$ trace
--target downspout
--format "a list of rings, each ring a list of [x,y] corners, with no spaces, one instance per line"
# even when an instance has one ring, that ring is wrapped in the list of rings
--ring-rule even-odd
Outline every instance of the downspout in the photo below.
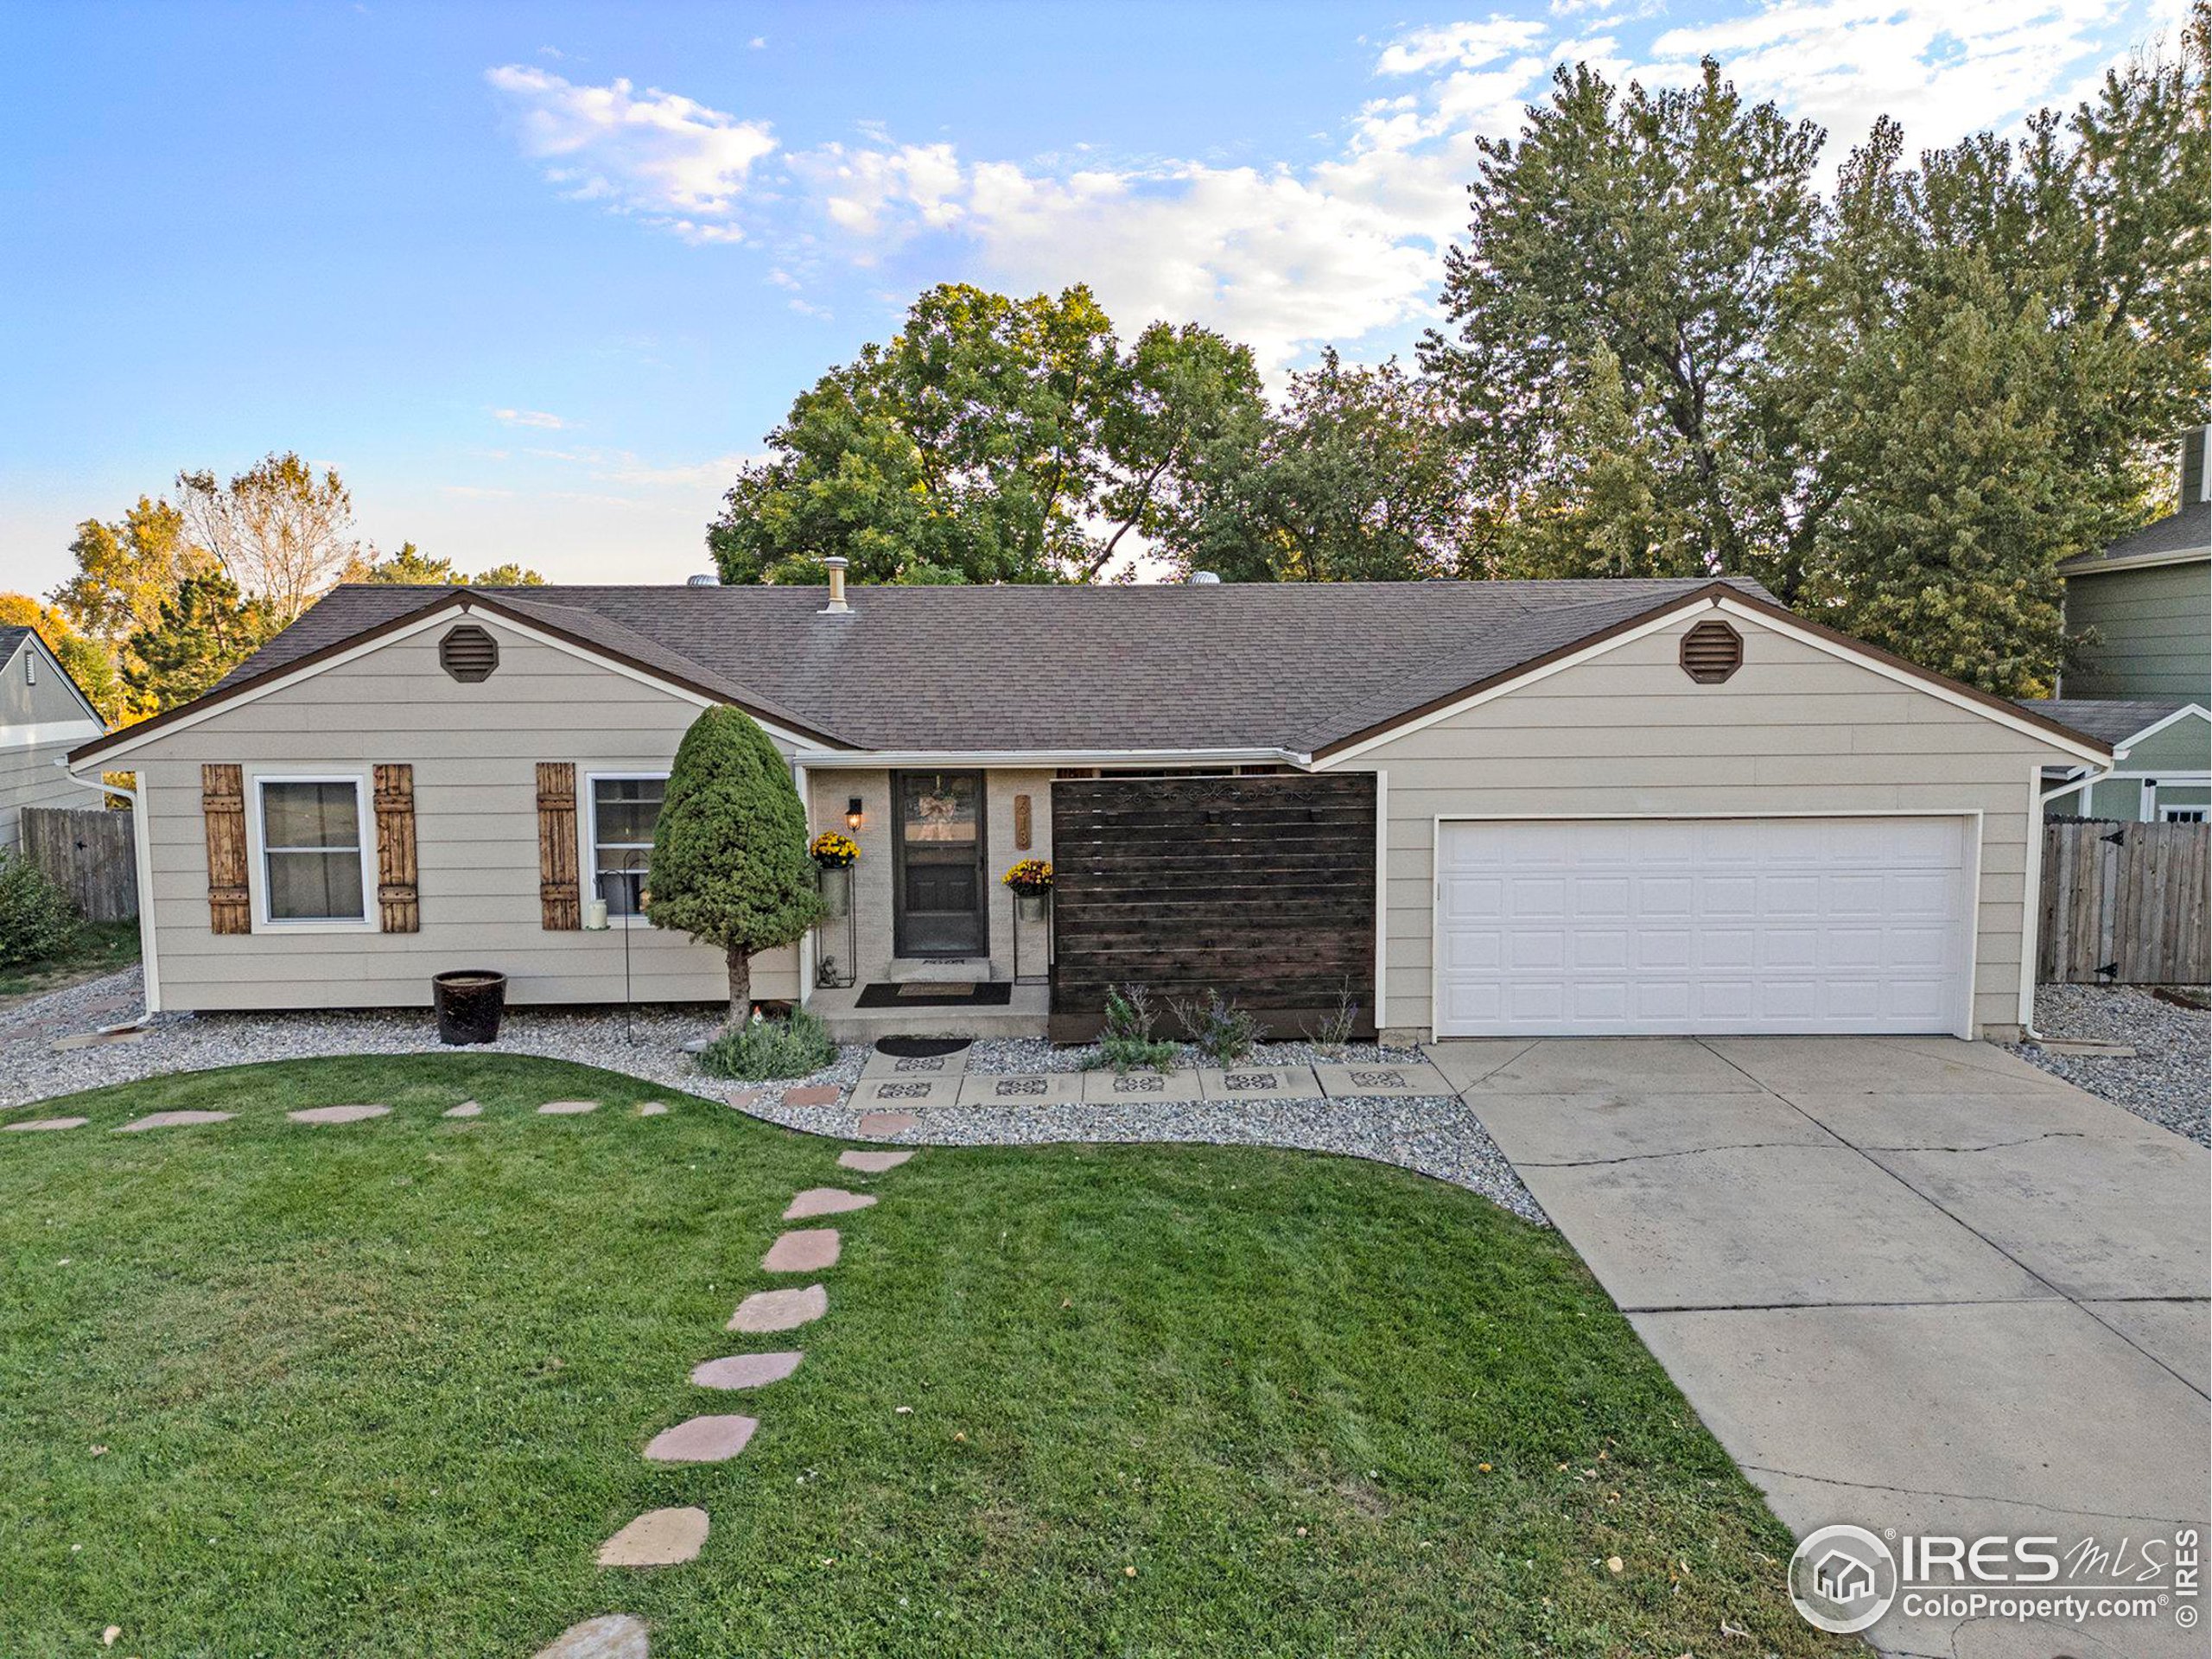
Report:
[[[131,802],[135,868],[142,963],[142,1013],[135,1018],[99,1028],[103,1035],[145,1026],[159,1010],[159,982],[153,909],[150,848],[142,772],[135,775],[141,780],[128,787],[112,785],[102,779],[86,779],[69,771],[66,760],[59,762],[70,783],[108,795],[125,795]]]
[[[2042,850],[2044,810],[2050,802],[2066,794],[2081,791],[2082,806],[2090,804],[2095,785],[2110,778],[2129,752],[2125,748],[2115,750],[2110,763],[2037,793],[2035,821],[2031,828],[2035,881],[2032,889],[2024,895],[2029,916],[2039,916],[2041,906]],[[2024,975],[2028,982],[2022,1029],[2024,1039],[2041,1044],[2044,1036],[2034,1026],[2036,954],[2039,954],[2040,942],[2037,938],[2035,950],[2024,966]]]

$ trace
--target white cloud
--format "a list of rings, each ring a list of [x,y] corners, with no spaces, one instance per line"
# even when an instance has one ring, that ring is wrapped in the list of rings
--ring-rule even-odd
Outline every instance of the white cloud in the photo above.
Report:
[[[495,419],[506,425],[551,430],[565,429],[571,424],[563,417],[550,412],[501,407],[492,411]]]
[[[595,86],[576,85],[540,68],[512,64],[488,70],[486,79],[508,101],[525,155],[546,163],[546,177],[579,199],[604,200],[619,209],[655,216],[670,229],[696,240],[731,239],[718,223],[733,211],[756,163],[778,148],[768,124],[739,118],[680,95],[649,88],[640,95],[626,79]]]

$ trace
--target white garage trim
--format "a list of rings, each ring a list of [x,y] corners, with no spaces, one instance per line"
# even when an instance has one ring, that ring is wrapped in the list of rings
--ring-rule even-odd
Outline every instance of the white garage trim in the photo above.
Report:
[[[1441,859],[1445,827],[1455,823],[1522,823],[1611,822],[1710,822],[1777,820],[1949,820],[1961,823],[1967,892],[1959,925],[1961,982],[1955,988],[1955,1019],[1951,1033],[1967,1040],[1974,1038],[1974,997],[1981,894],[1983,812],[1977,807],[1937,808],[1745,810],[1705,813],[1675,811],[1609,812],[1440,813],[1433,817],[1430,846],[1432,890],[1430,904],[1430,1037],[1442,1039],[1444,970],[1441,906],[1444,882]]]

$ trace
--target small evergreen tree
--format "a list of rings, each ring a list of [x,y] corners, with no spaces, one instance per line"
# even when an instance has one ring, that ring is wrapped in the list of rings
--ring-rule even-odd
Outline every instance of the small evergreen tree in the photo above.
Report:
[[[694,721],[678,748],[656,826],[645,912],[653,925],[678,930],[723,950],[728,959],[732,1029],[751,1015],[750,959],[758,952],[797,941],[822,912],[804,813],[786,763],[756,722],[737,709],[709,709]]]

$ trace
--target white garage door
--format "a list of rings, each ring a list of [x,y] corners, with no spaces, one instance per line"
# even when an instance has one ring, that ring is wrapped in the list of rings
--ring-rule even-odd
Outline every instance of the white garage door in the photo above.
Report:
[[[1437,1029],[1440,1036],[1700,1033],[1948,1033],[1963,1029],[1970,984],[1971,820],[1957,817],[1442,822],[1438,828]]]

